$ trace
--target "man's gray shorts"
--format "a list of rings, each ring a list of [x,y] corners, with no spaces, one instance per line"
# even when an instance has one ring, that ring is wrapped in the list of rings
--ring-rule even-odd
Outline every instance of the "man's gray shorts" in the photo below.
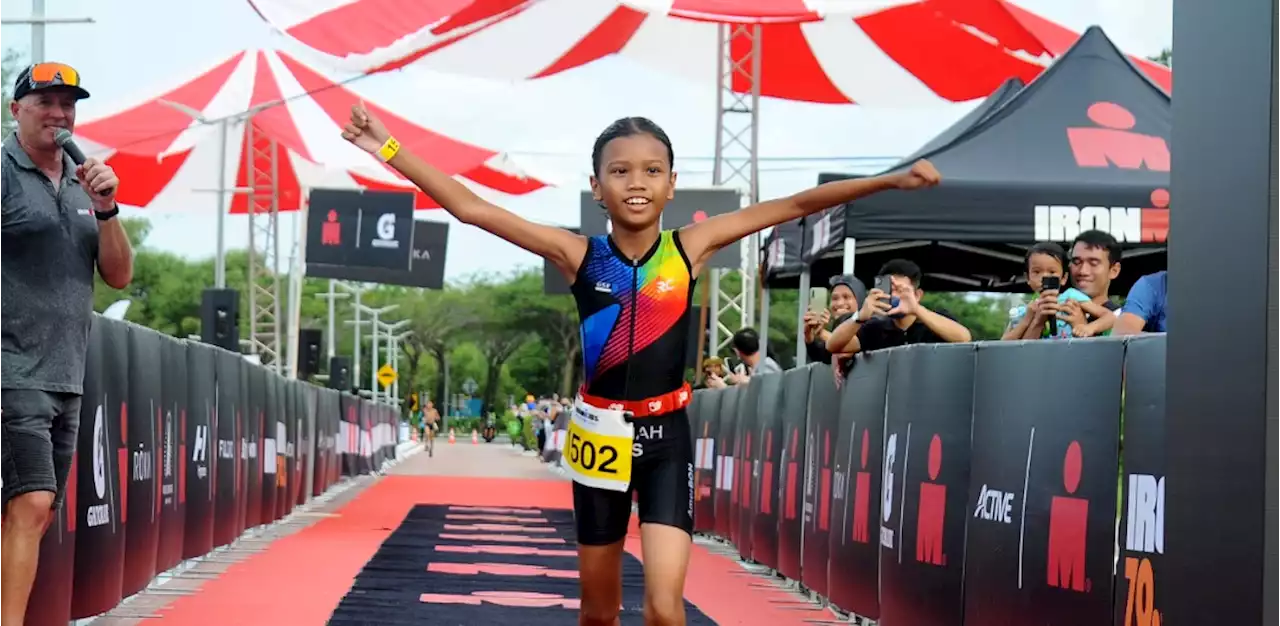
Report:
[[[65,498],[65,490],[77,440],[81,401],[81,396],[74,394],[22,389],[5,389],[2,393],[0,420],[2,427],[3,502],[6,507],[12,497],[35,491],[55,492],[54,510],[58,509]]]

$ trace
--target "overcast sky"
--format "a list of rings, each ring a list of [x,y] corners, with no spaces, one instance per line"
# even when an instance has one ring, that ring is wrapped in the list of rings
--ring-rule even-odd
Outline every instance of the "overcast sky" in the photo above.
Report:
[[[534,83],[499,84],[414,71],[365,78],[352,89],[435,131],[506,153],[560,185],[507,202],[509,208],[538,221],[576,226],[580,190],[585,188],[592,139],[610,120],[627,115],[646,115],[665,127],[675,144],[681,186],[709,186],[714,138],[715,93],[709,86],[670,82],[660,75],[622,60],[609,60]],[[50,17],[93,17],[96,24],[49,26],[45,57],[77,66],[94,97],[81,105],[80,119],[100,116],[137,103],[139,89],[156,84],[173,84],[244,48],[284,46],[243,0],[181,2],[170,0],[60,0],[47,4]],[[971,102],[936,109],[897,111],[766,101],[761,108],[761,196],[785,195],[815,184],[818,171],[872,171],[915,149],[967,111]],[[1126,52],[1152,56],[1172,43],[1172,0],[1016,0],[1017,4],[1078,31],[1097,23]],[[480,271],[499,272],[536,264],[536,258],[481,231],[454,223],[445,265],[450,279]],[[166,213],[126,210],[150,218],[155,226],[147,245],[197,258],[213,256],[213,198],[207,206]],[[6,24],[0,32],[0,47],[30,51],[30,26]],[[242,247],[247,244],[247,224],[242,217],[228,219],[227,246]],[[0,0],[0,15],[11,18],[30,15],[30,0]],[[446,219],[442,212],[420,213],[419,218]]]

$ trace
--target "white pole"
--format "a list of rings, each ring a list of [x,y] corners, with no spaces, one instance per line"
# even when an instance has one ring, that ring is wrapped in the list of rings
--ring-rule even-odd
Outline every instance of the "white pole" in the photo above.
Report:
[[[328,304],[328,326],[327,330],[328,334],[327,349],[328,358],[331,360],[336,356],[336,326],[335,322],[336,304],[335,281],[331,278],[328,282],[328,290],[327,294]]]
[[[45,13],[45,0],[32,0],[32,7],[31,11],[33,20],[32,27],[31,41],[32,53],[32,63],[42,63],[45,59],[45,37],[46,25],[44,21]]]
[[[379,331],[378,327],[379,321],[379,312],[375,310],[372,314],[372,321],[371,330],[372,334],[371,347],[371,382],[372,400],[376,404],[378,396],[378,389],[377,376],[379,352],[378,345],[378,341]]]
[[[362,291],[356,291],[354,294],[354,305],[355,310],[354,321],[353,374],[352,379],[357,387],[360,379],[361,341],[360,339],[361,317],[361,311],[363,307],[361,303],[361,297]]]
[[[222,119],[219,124],[219,149],[216,226],[215,288],[226,289],[225,215],[229,208],[226,201],[227,144],[229,135],[229,119]]]

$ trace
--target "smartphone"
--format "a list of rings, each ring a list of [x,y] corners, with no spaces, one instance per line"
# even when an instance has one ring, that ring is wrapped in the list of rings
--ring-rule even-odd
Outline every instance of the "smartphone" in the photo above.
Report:
[[[1058,291],[1061,287],[1061,279],[1057,276],[1044,276],[1041,280],[1041,291]],[[1047,320],[1050,335],[1055,337],[1058,333],[1058,321],[1056,317],[1051,317]]]
[[[891,276],[885,275],[876,277],[874,284],[876,288],[885,293],[888,297],[889,303],[891,307],[897,307],[899,303],[899,298],[893,295],[893,284]]]
[[[815,287],[810,289],[808,305],[808,312],[820,313],[828,309],[829,289],[820,287]]]

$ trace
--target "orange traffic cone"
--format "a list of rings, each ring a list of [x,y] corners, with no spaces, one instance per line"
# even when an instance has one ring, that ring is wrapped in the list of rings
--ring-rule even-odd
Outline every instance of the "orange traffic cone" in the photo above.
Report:
[[[450,428],[449,432],[448,441],[449,444],[454,444],[455,442],[455,433],[453,428]]]
[[[478,438],[477,433],[478,432],[473,429],[471,439],[473,444],[478,444]]]

